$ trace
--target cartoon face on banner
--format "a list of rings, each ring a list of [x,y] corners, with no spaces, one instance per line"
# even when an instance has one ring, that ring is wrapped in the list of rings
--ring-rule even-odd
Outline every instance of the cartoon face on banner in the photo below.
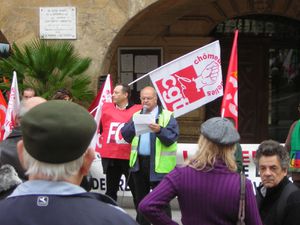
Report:
[[[154,72],[150,74],[151,79],[157,91],[163,106],[169,110],[174,112],[175,118],[194,109],[198,108],[207,103],[223,95],[222,71],[221,70],[220,59],[218,51],[213,48],[212,49],[204,50],[187,55],[183,58],[166,65],[166,67]],[[169,73],[169,71],[174,71],[176,72]]]

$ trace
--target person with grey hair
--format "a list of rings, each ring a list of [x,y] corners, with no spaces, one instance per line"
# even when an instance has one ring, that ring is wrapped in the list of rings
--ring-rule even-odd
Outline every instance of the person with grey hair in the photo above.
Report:
[[[261,185],[257,189],[256,197],[259,210],[262,220],[264,225],[275,225],[273,224],[283,225],[284,213],[287,204],[287,200],[291,194],[298,189],[297,186],[290,181],[287,176],[289,165],[289,156],[284,146],[282,146],[279,142],[272,140],[266,140],[261,143],[256,151],[255,162],[260,174],[261,180]]]
[[[116,205],[114,201],[108,197],[100,194],[87,192],[79,186],[84,176],[88,173],[95,156],[94,149],[89,146],[97,127],[94,119],[86,109],[74,103],[67,101],[53,100],[41,104],[33,108],[22,117],[21,124],[23,139],[18,142],[17,146],[18,156],[29,178],[29,180],[19,185],[10,196],[0,202],[0,224],[16,224],[20,225],[31,224],[38,224],[51,225],[55,224],[90,225],[118,225],[116,224],[131,225],[136,224],[134,220],[120,208]]]

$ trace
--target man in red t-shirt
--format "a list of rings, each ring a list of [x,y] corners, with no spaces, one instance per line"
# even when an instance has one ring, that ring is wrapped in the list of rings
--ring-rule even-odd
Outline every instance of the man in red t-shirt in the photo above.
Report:
[[[129,103],[130,93],[130,86],[123,84],[117,84],[114,89],[112,97],[113,103],[104,103],[102,110],[100,129],[101,136],[100,139],[100,153],[102,160],[103,170],[106,175],[106,194],[115,200],[117,200],[117,193],[119,189],[120,179],[123,173],[126,178],[126,182],[129,186],[134,199],[134,188],[132,178],[129,177],[129,160],[131,145],[124,141],[120,131],[123,126],[132,116],[136,112],[141,109],[141,105],[134,105]]]

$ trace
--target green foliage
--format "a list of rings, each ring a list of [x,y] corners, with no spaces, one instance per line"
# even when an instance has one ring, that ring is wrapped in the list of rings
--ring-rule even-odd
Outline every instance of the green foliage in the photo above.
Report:
[[[91,82],[89,76],[85,73],[91,62],[91,58],[80,58],[78,54],[75,52],[74,47],[71,43],[66,41],[58,42],[39,40],[34,40],[22,47],[13,44],[12,49],[12,55],[6,59],[0,60],[0,76],[5,76],[11,79],[14,69],[17,73],[20,91],[21,90],[26,87],[33,87],[36,91],[37,95],[50,99],[56,91],[61,88],[65,88],[71,91],[74,99],[83,102],[92,100],[93,94],[89,87]],[[6,84],[0,83],[0,89],[5,89],[9,88]]]

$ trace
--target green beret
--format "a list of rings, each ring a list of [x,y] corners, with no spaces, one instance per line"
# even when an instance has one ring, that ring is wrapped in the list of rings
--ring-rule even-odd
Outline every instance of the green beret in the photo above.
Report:
[[[78,159],[87,149],[96,130],[96,124],[94,118],[90,115],[86,109],[72,102],[59,100],[52,100],[38,105],[25,114],[21,121],[21,127],[24,145],[27,151],[31,156],[39,161],[48,163],[57,164],[69,162]]]

